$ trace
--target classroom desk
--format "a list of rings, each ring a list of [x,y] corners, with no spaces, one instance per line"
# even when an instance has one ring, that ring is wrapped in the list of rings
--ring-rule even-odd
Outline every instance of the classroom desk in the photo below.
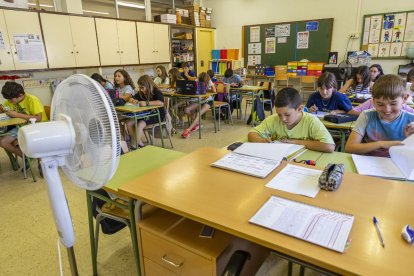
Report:
[[[250,95],[251,97],[252,102],[251,109],[251,114],[253,113],[254,107],[254,100],[259,91],[264,90],[267,88],[263,86],[251,86],[245,85],[241,87],[230,87],[230,89],[229,94],[231,99],[233,94],[238,95]],[[240,105],[240,118],[242,118],[242,109]],[[254,126],[254,120],[252,120],[252,126]],[[240,100],[240,104],[241,106],[241,102]]]
[[[408,185],[402,182],[381,179],[349,173],[345,173],[342,184],[336,192],[320,191],[314,199],[268,188],[264,186],[286,163],[281,166],[264,179],[257,178],[229,171],[211,167],[210,164],[223,156],[227,152],[222,149],[203,148],[146,174],[120,187],[120,191],[131,197],[183,216],[261,245],[278,252],[302,264],[345,275],[410,275],[414,269],[412,246],[408,245],[401,237],[401,230],[404,225],[414,221],[414,215],[411,211],[414,207],[412,196],[414,192],[414,185]],[[350,235],[351,241],[350,245],[343,254],[249,223],[248,221],[272,194],[321,207],[353,214],[355,219]],[[379,219],[387,247],[382,248],[372,221],[373,214]]]
[[[126,105],[122,106],[119,106],[115,107],[115,110],[123,113],[123,117],[134,119],[135,123],[136,144],[136,148],[138,148],[138,129],[137,124],[138,126],[138,120],[141,119],[150,117],[157,116],[160,130],[161,133],[162,131],[162,122],[161,120],[159,108],[163,108],[165,106],[161,105],[155,105],[142,107],[137,105]],[[151,111],[156,109],[156,113],[145,114],[146,112],[144,111]],[[161,139],[162,146],[164,149],[164,144],[163,135],[160,135]],[[126,115],[128,114],[133,114],[131,115]]]
[[[333,130],[338,132],[340,136],[341,142],[341,151],[343,152],[345,147],[346,141],[346,135],[353,129],[355,122],[355,121],[338,124],[332,122],[326,121],[321,118],[320,118],[325,127],[329,130]]]
[[[166,97],[169,97],[176,100],[178,102],[179,99],[186,99],[188,100],[197,99],[198,107],[198,114],[200,114],[203,99],[206,99],[217,94],[218,93],[207,92],[206,94],[192,95],[187,95],[176,93],[172,91],[163,91],[163,95]],[[216,109],[212,108],[213,112],[213,121],[215,133],[217,132],[216,126],[215,115],[215,110]],[[201,116],[199,116],[199,123],[198,121],[199,126],[200,126],[198,131],[199,133],[199,139],[201,139]],[[175,111],[177,115],[177,110],[175,110]],[[176,104],[173,105],[176,106]]]
[[[184,156],[184,153],[179,152],[153,146],[147,146],[138,150],[122,155],[117,169],[113,177],[103,188],[110,193],[122,196],[118,191],[118,188],[123,184],[161,166]],[[92,202],[93,198],[98,198],[111,203],[122,209],[128,209],[131,223],[131,236],[136,266],[139,273],[140,269],[139,257],[135,221],[135,215],[134,204],[135,200],[131,199],[128,199],[128,206],[122,205],[93,191],[86,191],[87,199],[88,217],[92,259],[93,275],[97,275],[97,257],[95,251],[95,240],[93,219],[92,210]]]

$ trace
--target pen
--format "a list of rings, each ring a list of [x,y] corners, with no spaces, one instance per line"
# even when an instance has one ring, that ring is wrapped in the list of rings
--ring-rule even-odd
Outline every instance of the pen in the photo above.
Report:
[[[385,247],[385,245],[382,233],[380,228],[379,225],[377,218],[374,215],[373,220],[373,222],[376,228],[377,232],[379,236],[382,247]]]

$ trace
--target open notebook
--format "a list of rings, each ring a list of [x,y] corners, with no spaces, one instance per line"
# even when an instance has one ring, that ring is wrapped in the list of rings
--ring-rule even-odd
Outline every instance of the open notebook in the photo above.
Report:
[[[250,222],[279,232],[322,246],[340,252],[344,251],[354,220],[354,216],[330,210],[325,209],[299,202],[290,200],[276,196],[272,196],[257,212],[249,221]]]
[[[305,146],[281,143],[244,143],[232,152],[226,155],[219,160],[211,164],[211,166],[225,169],[253,176],[264,178],[277,167],[284,158],[291,157],[303,153],[304,147]]]
[[[403,141],[403,145],[391,147],[389,151],[391,158],[382,157],[364,156],[352,154],[352,158],[359,174],[364,175],[374,176],[391,179],[414,181],[414,135],[411,135]]]

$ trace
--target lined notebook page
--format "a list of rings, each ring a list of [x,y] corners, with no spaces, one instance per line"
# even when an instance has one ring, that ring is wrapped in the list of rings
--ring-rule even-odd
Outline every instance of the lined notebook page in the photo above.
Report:
[[[343,253],[354,221],[354,216],[320,208],[306,204],[290,200],[275,196],[272,196],[249,221],[249,222],[283,233],[312,243]]]

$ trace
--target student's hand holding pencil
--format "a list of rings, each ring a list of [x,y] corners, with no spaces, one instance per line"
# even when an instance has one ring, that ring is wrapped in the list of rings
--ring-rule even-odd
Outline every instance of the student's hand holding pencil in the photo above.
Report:
[[[309,111],[312,113],[316,113],[318,110],[318,108],[315,104],[313,105],[310,107],[309,106]]]

